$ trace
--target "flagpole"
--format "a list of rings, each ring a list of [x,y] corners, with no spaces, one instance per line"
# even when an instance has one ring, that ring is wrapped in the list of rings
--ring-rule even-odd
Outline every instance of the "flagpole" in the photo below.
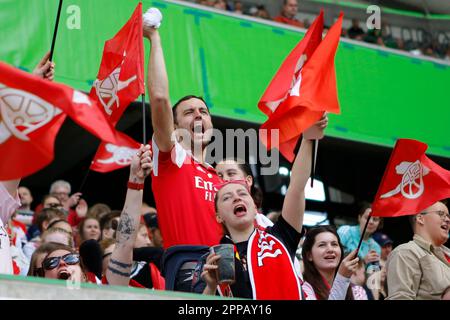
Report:
[[[53,56],[54,50],[57,34],[59,23],[62,6],[63,0],[59,0],[59,3],[57,15],[55,24],[53,36],[50,53],[49,61],[53,61]]]
[[[313,188],[313,183],[315,176],[315,171],[317,156],[319,140],[317,139],[315,139],[311,142],[313,142],[312,154],[311,171],[310,175],[311,179],[311,188]]]
[[[364,236],[369,222],[371,218],[372,212],[369,215],[369,216],[362,231],[360,240],[356,249],[355,259],[357,256],[358,258],[358,255],[360,248],[361,247]],[[338,265],[337,268],[338,270],[342,262],[342,260],[341,260]]]
[[[78,192],[82,193],[81,192],[86,183],[88,177],[91,170],[90,171],[91,164],[90,164],[85,174],[78,190]]]
[[[146,120],[145,103],[145,94],[144,92],[141,96],[142,101],[142,105],[143,123],[143,144],[145,145],[147,143],[146,132]]]
[[[357,257],[361,246],[362,244],[363,239],[369,222],[372,216],[372,212],[371,212],[368,217],[362,232],[361,235],[361,237],[358,245],[356,251],[356,256],[354,257]]]

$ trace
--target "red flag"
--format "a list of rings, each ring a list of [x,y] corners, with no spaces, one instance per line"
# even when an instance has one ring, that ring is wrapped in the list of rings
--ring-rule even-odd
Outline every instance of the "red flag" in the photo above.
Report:
[[[98,74],[89,95],[93,99],[98,101],[98,105],[108,114],[113,125],[116,125],[127,106],[141,94],[145,93],[144,78],[144,55],[143,42],[142,19],[142,4],[139,3],[130,19],[113,38],[105,42],[102,60]]]
[[[91,170],[99,172],[108,172],[123,168],[129,166],[131,162],[132,156],[139,150],[140,144],[131,138],[124,134],[118,131],[117,134],[117,144],[108,143],[102,142],[98,149],[90,168]]]
[[[310,127],[322,117],[325,111],[336,113],[340,112],[337,95],[334,59],[341,33],[343,13],[329,31],[322,41],[323,21],[323,11],[311,26],[303,39],[290,54],[283,63],[264,94],[258,104],[259,109],[265,113],[270,118],[261,126],[260,137],[267,148],[277,147],[286,159],[292,162],[295,158],[294,149],[301,133]],[[272,144],[271,130],[279,128],[279,142],[275,141],[276,145]],[[267,135],[263,133],[267,129]]]
[[[421,142],[415,140],[405,139],[399,139],[396,143],[372,206],[372,216],[391,217],[416,214],[420,212],[440,200],[450,197],[450,171],[444,169],[435,163],[426,156],[425,152],[428,146]]]
[[[105,115],[88,96],[67,86],[47,81],[0,62],[0,153],[1,157],[0,180],[8,180],[25,177],[39,170],[51,162],[53,158],[53,151],[54,139],[67,114],[77,123],[101,139],[106,141],[115,143],[115,130],[108,122]]]

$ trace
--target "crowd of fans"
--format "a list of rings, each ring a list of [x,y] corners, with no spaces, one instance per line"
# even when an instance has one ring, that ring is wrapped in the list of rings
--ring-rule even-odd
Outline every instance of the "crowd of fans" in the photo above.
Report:
[[[450,45],[446,44],[442,44],[437,41],[431,40],[423,41],[423,43],[417,43],[411,40],[405,41],[402,39],[393,37],[389,27],[386,23],[382,23],[381,29],[376,29],[364,31],[358,19],[352,19],[351,27],[343,30],[342,36],[355,40],[379,45],[384,47],[406,51],[418,56],[427,56],[446,60],[450,62]],[[224,10],[238,14],[243,14],[263,19],[270,20],[302,28],[308,28],[311,22],[307,19],[301,20],[298,19],[299,7],[297,0],[284,0],[282,9],[277,16],[271,17],[264,5],[246,5],[240,0],[231,1],[219,0],[197,0],[196,3],[215,8],[220,10]]]
[[[121,210],[112,210],[107,204],[99,203],[89,206],[78,192],[71,194],[71,184],[59,179],[50,186],[49,193],[43,197],[41,203],[34,203],[32,192],[27,187],[21,186],[17,189],[21,205],[12,215],[5,228],[11,241],[11,252],[13,260],[13,273],[17,275],[63,279],[70,275],[58,270],[62,266],[81,265],[88,281],[95,283],[106,282],[105,277],[110,260],[117,242],[117,229],[120,224]],[[337,229],[332,226],[323,226],[306,228],[296,249],[296,257],[299,261],[298,270],[305,280],[303,288],[307,300],[323,299],[383,300],[388,297],[386,264],[395,245],[390,237],[382,233],[382,218],[371,217],[357,259],[355,253],[363,228],[366,223],[371,209],[370,203],[361,203],[357,226],[343,225]],[[137,287],[164,289],[164,280],[160,274],[164,251],[163,240],[158,224],[157,210],[145,203],[141,203],[139,228],[133,246],[133,256],[134,262],[129,285]],[[329,243],[330,248],[324,248],[327,254],[345,258],[339,258],[342,262],[338,273],[337,264],[329,270],[318,258],[312,258],[318,243]],[[218,171],[224,178],[224,173],[231,162],[227,161],[217,166]],[[282,215],[278,214],[268,216],[272,224],[277,223]],[[343,268],[344,264],[354,260],[354,270]],[[448,289],[442,294],[442,298],[448,298]],[[317,280],[329,273],[328,279]],[[246,172],[242,171],[236,174],[246,176]],[[65,253],[60,257],[54,252]],[[374,287],[374,277],[378,282]]]
[[[80,192],[74,192],[69,182],[58,180],[53,183],[39,205],[34,202],[32,190],[20,184],[20,179],[0,182],[0,273],[93,283],[100,285],[119,285],[151,289],[183,291],[205,294],[258,299],[327,300],[408,299],[450,299],[450,249],[443,245],[449,240],[450,216],[445,198],[440,199],[428,207],[410,214],[410,220],[414,235],[413,241],[394,247],[388,235],[377,232],[382,228],[382,219],[371,216],[371,204],[361,204],[357,225],[336,227],[331,225],[305,228],[303,224],[305,209],[305,190],[312,166],[313,140],[322,139],[329,120],[326,114],[302,133],[302,139],[292,166],[289,185],[280,214],[271,215],[272,220],[261,213],[262,195],[256,190],[250,165],[236,159],[224,159],[213,167],[206,162],[206,148],[212,139],[208,134],[213,127],[211,115],[203,98],[192,95],[184,96],[172,107],[169,96],[169,87],[161,40],[157,27],[159,21],[153,21],[154,25],[143,24],[143,34],[151,46],[148,68],[148,84],[153,130],[152,147],[143,144],[132,156],[124,205],[121,210],[112,210],[107,204],[99,203],[88,205]],[[229,256],[234,278],[222,283],[218,272],[222,257],[213,250],[219,244],[233,248]],[[54,66],[47,55],[33,72],[36,77],[52,81],[54,74]],[[143,203],[144,182],[151,173],[152,191],[157,209]]]
[[[40,249],[44,244],[57,243],[68,246],[77,252],[83,248],[83,243],[94,240],[98,243],[98,252],[102,253],[96,257],[93,256],[90,247],[85,257],[81,254],[85,267],[95,262],[87,260],[103,261],[103,266],[107,266],[108,258],[115,244],[116,232],[122,210],[112,210],[107,204],[99,203],[89,206],[79,192],[71,194],[71,184],[65,181],[59,180],[50,185],[49,194],[42,197],[41,203],[35,203],[31,191],[25,186],[18,187],[18,194],[21,205],[12,215],[5,229],[10,237],[14,269],[14,274],[27,275],[37,275],[42,267],[36,254],[40,254],[46,250]],[[162,238],[158,226],[156,214],[156,209],[143,203],[141,211],[141,220],[135,244],[135,248],[151,247],[156,249],[151,252],[158,264],[162,251]],[[101,274],[101,269],[93,270],[97,274]]]

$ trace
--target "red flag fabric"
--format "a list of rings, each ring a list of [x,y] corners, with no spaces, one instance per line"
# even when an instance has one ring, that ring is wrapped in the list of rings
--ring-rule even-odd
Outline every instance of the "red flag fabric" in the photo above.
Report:
[[[399,139],[396,143],[372,206],[372,216],[389,217],[393,217],[417,214],[438,201],[450,197],[450,171],[444,169],[428,158],[425,154],[428,145],[419,141],[407,139]]]
[[[124,134],[118,131],[117,134],[117,144],[108,143],[102,142],[98,149],[90,168],[91,170],[104,173],[112,171],[126,167],[130,165],[132,157],[139,150],[140,144],[131,138]]]
[[[109,124],[103,111],[97,107],[95,102],[86,95],[65,85],[47,81],[0,62],[0,153],[1,157],[0,180],[10,180],[25,177],[39,170],[49,164],[53,158],[53,148],[55,137],[67,114],[78,124],[101,139],[112,143],[116,142],[114,128]]]
[[[299,137],[302,133],[320,119],[325,111],[336,113],[340,113],[339,104],[337,94],[334,58],[341,34],[343,14],[341,14],[336,22],[327,33],[326,37],[322,41],[323,23],[323,11],[319,15],[309,29],[305,36],[285,60],[263,95],[258,104],[259,109],[265,113],[269,118],[260,128],[260,138],[269,150],[276,146],[286,159],[293,163],[295,157],[294,150]],[[275,128],[279,130],[279,141],[272,141],[272,132]]]
[[[141,94],[145,93],[144,78],[144,55],[143,42],[142,19],[142,3],[139,3],[130,19],[113,38],[105,42],[102,60],[98,74],[89,95],[93,99],[98,101],[98,105],[103,108],[110,118],[113,125],[116,125],[127,106]]]

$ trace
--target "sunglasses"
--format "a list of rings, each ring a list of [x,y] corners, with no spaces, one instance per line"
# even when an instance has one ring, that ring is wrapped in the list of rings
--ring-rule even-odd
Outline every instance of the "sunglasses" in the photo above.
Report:
[[[77,254],[70,253],[63,256],[47,258],[43,261],[42,266],[44,270],[51,270],[59,266],[61,260],[62,260],[68,265],[74,265],[80,262],[80,259],[78,254]]]
[[[105,253],[102,257],[102,259],[104,259],[110,255],[112,255],[112,252],[108,252],[110,253]]]

